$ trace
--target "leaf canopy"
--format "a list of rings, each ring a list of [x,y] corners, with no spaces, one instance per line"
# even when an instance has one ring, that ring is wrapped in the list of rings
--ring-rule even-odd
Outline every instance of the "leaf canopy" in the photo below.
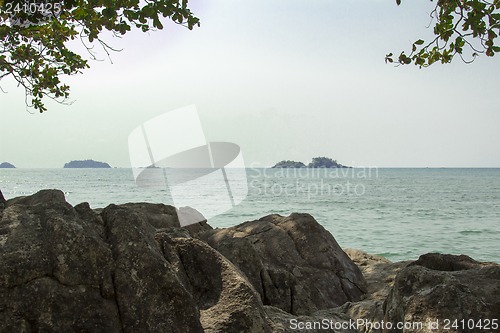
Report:
[[[89,66],[88,61],[68,47],[68,42],[81,39],[92,58],[96,58],[93,49],[95,44],[100,45],[109,56],[109,51],[116,51],[102,39],[103,32],[107,31],[117,36],[124,35],[133,29],[139,29],[144,32],[163,29],[165,18],[191,29],[201,24],[188,7],[188,0],[18,0],[10,1],[0,0],[0,80],[11,75],[25,90],[27,106],[42,112],[47,110],[43,99],[48,97],[64,103],[69,99],[69,86],[61,82],[61,76],[79,74]],[[435,7],[431,14],[434,38],[426,43],[423,39],[416,40],[411,46],[411,52],[402,51],[397,57],[394,53],[387,54],[385,58],[386,62],[404,65],[413,64],[424,68],[435,63],[449,63],[458,56],[467,63],[472,62],[480,53],[492,58],[500,49],[496,42],[500,32],[500,0],[437,0]],[[401,0],[396,0],[396,5],[401,5]]]
[[[500,0],[489,1],[479,0],[438,0],[430,15],[434,25],[433,30],[434,38],[427,43],[420,39],[412,44],[411,52],[402,51],[396,59],[393,53],[386,54],[386,62],[391,63],[395,62],[403,65],[412,63],[421,67],[426,67],[436,63],[450,63],[457,56],[467,63],[472,62],[478,55],[482,54],[491,57],[500,52],[500,48],[496,43],[496,39],[500,34]],[[401,0],[396,0],[397,5],[401,5]]]
[[[74,75],[89,67],[88,62],[79,54],[71,50],[67,45],[69,41],[79,39],[85,45],[91,56],[95,58],[92,48],[94,43],[102,46],[106,52],[113,49],[101,39],[103,31],[108,31],[117,36],[123,35],[135,28],[145,32],[156,29],[163,29],[162,19],[167,18],[190,29],[199,26],[199,19],[188,9],[188,0],[59,0],[19,0],[15,1],[0,1],[0,79],[11,75],[26,91],[27,105],[41,112],[47,111],[43,99],[47,97],[63,102],[67,101],[69,94],[69,86],[61,82],[60,77],[64,75]]]

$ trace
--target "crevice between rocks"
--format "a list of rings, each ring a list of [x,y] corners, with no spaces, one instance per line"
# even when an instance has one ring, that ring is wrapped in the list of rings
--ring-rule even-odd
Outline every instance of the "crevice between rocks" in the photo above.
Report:
[[[269,231],[272,230],[272,227],[269,227],[264,230],[262,230],[258,232],[249,234],[242,237],[243,238],[245,238],[255,236]],[[239,230],[238,230],[238,232],[243,232]]]
[[[99,288],[99,286],[97,286],[89,284],[67,284],[60,281],[55,275],[51,274],[42,274],[44,275],[37,276],[21,283],[7,286],[8,289],[17,288],[31,283],[36,281],[37,280],[45,278],[48,278],[54,281],[63,286],[71,288],[84,287],[95,288]]]
[[[121,332],[125,332],[123,321],[123,315],[118,298],[118,293],[116,287],[115,277],[116,269],[116,263],[117,259],[116,258],[115,251],[113,250],[113,246],[110,241],[110,228],[107,220],[102,213],[100,215],[102,219],[104,226],[105,236],[104,241],[110,249],[113,267],[110,269],[111,273],[111,281],[113,290],[114,298],[118,312],[118,318],[120,325]]]
[[[118,300],[118,295],[116,287],[115,278],[115,270],[113,270],[111,274],[113,288],[114,298],[118,311],[118,319],[120,323],[120,328],[122,333],[123,332],[125,331],[123,322],[122,317],[122,312],[119,301]]]
[[[367,293],[367,290],[363,288],[361,288],[358,284],[354,282],[344,275],[345,276],[340,276],[338,277],[342,280],[346,280],[348,281],[358,289],[363,295]],[[341,281],[340,280],[342,289],[344,291],[344,295],[345,293],[347,296],[343,281]]]

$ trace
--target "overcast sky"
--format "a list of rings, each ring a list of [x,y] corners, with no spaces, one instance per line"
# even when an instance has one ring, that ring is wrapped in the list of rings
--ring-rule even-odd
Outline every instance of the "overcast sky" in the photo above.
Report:
[[[173,24],[166,25],[164,30],[147,34],[134,32],[121,39],[107,39],[113,46],[124,50],[112,55],[113,65],[100,50],[101,62],[91,62],[91,68],[80,75],[66,80],[71,86],[73,103],[70,107],[48,102],[49,111],[43,114],[25,112],[24,92],[11,81],[3,80],[0,84],[7,94],[0,93],[0,162],[8,161],[19,167],[61,167],[70,160],[92,158],[119,167],[130,167],[127,142],[130,132],[144,122],[165,112],[189,105],[197,105],[207,140],[233,142],[240,145],[247,166],[268,166],[286,158],[308,163],[314,156],[329,156],[346,165],[389,167],[500,167],[500,80],[500,58],[481,57],[470,66],[457,61],[451,65],[435,65],[427,69],[419,69],[414,66],[395,67],[384,63],[384,54],[408,49],[413,41],[430,36],[428,14],[434,5],[429,1],[407,1],[398,7],[394,1],[358,0],[213,0],[192,2],[193,11],[201,20],[201,26],[192,31]]]

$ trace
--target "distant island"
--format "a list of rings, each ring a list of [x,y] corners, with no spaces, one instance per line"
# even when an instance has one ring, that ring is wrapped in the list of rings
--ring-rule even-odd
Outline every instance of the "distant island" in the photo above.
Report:
[[[274,165],[272,168],[306,168],[306,166],[304,163],[290,160],[283,160]]]
[[[111,168],[111,167],[108,163],[96,161],[89,159],[87,160],[77,160],[69,162],[64,165],[64,168]]]
[[[0,168],[16,168],[13,164],[6,162],[4,162],[0,164]]]
[[[284,160],[279,162],[272,167],[273,168],[329,168],[351,168],[340,164],[335,160],[325,157],[314,157],[311,162],[306,166],[304,163],[295,161],[288,160]]]

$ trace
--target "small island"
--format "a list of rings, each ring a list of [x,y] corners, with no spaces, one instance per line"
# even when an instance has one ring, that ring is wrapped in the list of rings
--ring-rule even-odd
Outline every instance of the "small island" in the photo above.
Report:
[[[306,168],[306,166],[304,163],[295,161],[287,160],[283,160],[285,161],[281,161],[274,165],[272,168]]]
[[[4,162],[0,164],[0,168],[16,168],[13,164],[6,162]]]
[[[337,161],[330,158],[324,157],[317,157],[313,158],[311,163],[308,164],[308,168],[350,168],[348,167],[338,163]]]
[[[69,162],[64,165],[64,168],[111,168],[111,167],[108,163],[96,161],[89,159],[87,160],[77,160]]]
[[[314,157],[311,162],[306,166],[304,163],[295,161],[288,160],[284,160],[279,162],[272,167],[273,168],[329,168],[350,168],[350,167],[339,164],[337,161],[327,157]]]

